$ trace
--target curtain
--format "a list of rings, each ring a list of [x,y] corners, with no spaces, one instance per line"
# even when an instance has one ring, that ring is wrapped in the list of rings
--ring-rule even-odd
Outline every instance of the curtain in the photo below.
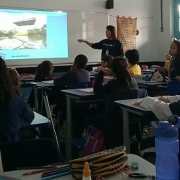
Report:
[[[130,49],[136,49],[136,36],[137,22],[137,18],[133,18],[129,17],[128,18],[124,17],[117,17],[117,35],[118,39],[122,42],[124,51],[125,52]]]

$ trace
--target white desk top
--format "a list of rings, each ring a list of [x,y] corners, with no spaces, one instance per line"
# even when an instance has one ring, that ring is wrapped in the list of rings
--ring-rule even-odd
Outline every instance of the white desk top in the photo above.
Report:
[[[140,102],[145,98],[137,98],[139,99],[134,99],[122,100],[118,100],[114,102],[116,103],[123,107],[127,107],[135,110],[139,110],[145,112],[152,112],[139,106],[134,105],[135,102]]]
[[[134,110],[138,110],[145,113],[149,113],[152,112],[148,110],[136,105],[133,104],[136,102],[140,102],[145,98],[137,98],[139,99],[134,99],[122,100],[118,100],[114,102],[120,105],[120,106],[129,108]],[[160,97],[153,97],[154,99],[158,99]]]
[[[95,93],[93,92],[88,92],[78,90],[79,89],[81,88],[78,88],[78,89],[74,89],[60,90],[63,92],[67,94],[72,95],[83,97],[95,95]],[[88,91],[91,89],[89,88],[87,88]],[[86,88],[82,88],[83,90]]]
[[[134,171],[137,172],[143,173],[149,175],[155,175],[155,166],[152,164],[148,162],[140,157],[136,155],[130,154],[128,154],[128,165],[131,165],[132,162],[137,162],[139,166],[139,170]],[[23,173],[32,171],[34,170],[20,170],[16,171],[12,171],[10,172],[0,173],[0,174],[9,176],[21,179],[22,180],[40,180],[41,174],[37,174],[26,176],[22,176]],[[113,180],[117,179],[132,180],[132,178],[130,178],[127,176],[129,172],[132,172],[129,170],[127,170],[124,175],[120,173],[119,172],[117,177],[117,175],[112,175],[104,178],[107,180]],[[59,178],[53,179],[56,180],[73,180],[73,179],[71,175],[67,175]],[[148,180],[150,180],[150,178],[145,178]],[[135,180],[139,180],[141,179],[137,179]]]
[[[35,112],[34,113],[35,117],[31,124],[32,125],[34,126],[39,125],[45,124],[50,122],[50,120],[43,116]]]
[[[30,84],[33,84],[37,86],[43,87],[47,87],[54,86],[54,82],[53,84],[52,81],[48,82],[47,80],[47,82],[43,81],[41,82],[30,82]]]
[[[156,70],[154,69],[145,69],[147,70],[142,70],[142,72],[154,72]]]

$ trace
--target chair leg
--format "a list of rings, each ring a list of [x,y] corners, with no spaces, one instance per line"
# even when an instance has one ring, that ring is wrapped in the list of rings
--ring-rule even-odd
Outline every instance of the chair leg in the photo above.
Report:
[[[4,172],[3,171],[3,167],[2,162],[1,150],[0,153],[0,173]]]

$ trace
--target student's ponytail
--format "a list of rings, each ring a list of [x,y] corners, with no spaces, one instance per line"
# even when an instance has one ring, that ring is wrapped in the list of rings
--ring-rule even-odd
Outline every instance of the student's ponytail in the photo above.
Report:
[[[129,88],[130,88],[131,84],[132,83],[130,74],[128,70],[128,65],[126,59],[122,57],[117,57],[113,59],[111,64],[112,70],[117,81],[115,82],[117,82],[117,86],[118,90],[125,90]]]

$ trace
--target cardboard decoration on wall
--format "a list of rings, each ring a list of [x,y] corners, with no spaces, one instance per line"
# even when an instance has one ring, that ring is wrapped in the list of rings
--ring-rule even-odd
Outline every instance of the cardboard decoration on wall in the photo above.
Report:
[[[128,18],[124,17],[117,17],[117,35],[119,40],[121,41],[123,45],[124,51],[125,52],[130,49],[136,49],[136,35],[137,31],[136,33],[137,25],[137,18],[133,18],[129,17]]]

